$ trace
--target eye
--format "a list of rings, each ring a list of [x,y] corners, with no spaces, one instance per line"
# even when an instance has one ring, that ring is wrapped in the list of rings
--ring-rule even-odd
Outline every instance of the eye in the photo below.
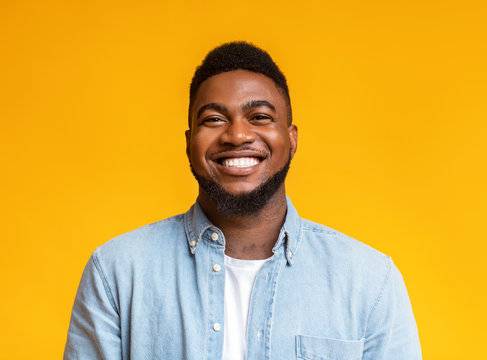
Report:
[[[254,114],[256,115],[252,115],[251,120],[252,121],[260,124],[263,123],[267,123],[272,121],[273,119],[269,115],[263,114]]]
[[[217,126],[225,122],[225,120],[219,117],[213,116],[209,117],[208,117],[202,120],[200,124],[202,125],[211,126]]]

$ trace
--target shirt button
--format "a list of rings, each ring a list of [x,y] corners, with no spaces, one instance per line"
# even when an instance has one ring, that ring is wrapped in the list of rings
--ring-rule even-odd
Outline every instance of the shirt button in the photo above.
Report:
[[[216,241],[220,238],[219,237],[218,233],[214,232],[211,234],[211,240]]]
[[[196,241],[195,240],[191,240],[189,243],[191,247],[195,247],[196,245]]]
[[[221,270],[221,266],[218,264],[214,264],[212,268],[214,272],[219,272]]]
[[[213,330],[217,332],[221,330],[221,326],[220,323],[214,323],[213,326]]]

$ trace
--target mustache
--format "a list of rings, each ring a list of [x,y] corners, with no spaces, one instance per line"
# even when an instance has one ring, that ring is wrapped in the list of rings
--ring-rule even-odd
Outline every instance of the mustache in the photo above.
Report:
[[[245,145],[241,146],[222,146],[219,150],[214,152],[210,154],[210,157],[218,156],[220,154],[228,152],[237,152],[244,151],[253,152],[260,155],[262,157],[267,157],[269,153],[268,149],[264,149],[253,146],[248,145]]]

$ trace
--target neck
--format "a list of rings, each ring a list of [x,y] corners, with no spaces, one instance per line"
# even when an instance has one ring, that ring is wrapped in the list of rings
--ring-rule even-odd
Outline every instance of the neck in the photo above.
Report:
[[[230,215],[222,214],[218,211],[214,202],[207,195],[201,188],[197,200],[208,218],[214,225],[221,229],[225,236],[225,254],[232,257],[242,259],[264,259],[272,256],[272,248],[277,240],[286,215],[287,207],[284,184],[282,185],[263,207],[259,211],[254,214],[244,215]]]

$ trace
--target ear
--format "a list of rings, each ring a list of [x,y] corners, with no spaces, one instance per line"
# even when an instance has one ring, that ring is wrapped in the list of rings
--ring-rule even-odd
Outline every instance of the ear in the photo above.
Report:
[[[288,128],[288,131],[290,142],[291,158],[293,158],[296,151],[297,151],[298,135],[298,129],[296,125],[295,124],[291,124]]]
[[[188,129],[185,131],[186,145],[186,154],[189,159],[190,151],[190,147],[191,131],[192,130]]]

